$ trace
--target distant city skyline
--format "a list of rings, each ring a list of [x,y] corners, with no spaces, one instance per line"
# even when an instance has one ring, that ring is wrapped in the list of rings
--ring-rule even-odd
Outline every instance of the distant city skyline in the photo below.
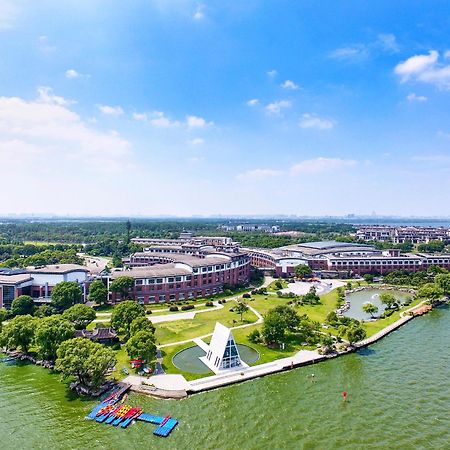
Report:
[[[311,217],[357,216],[450,218],[450,43],[447,1],[386,1],[250,1],[137,0],[130,5],[116,0],[65,1],[0,0],[0,43],[2,50],[0,78],[0,143],[1,179],[0,216],[25,215],[120,217],[265,216],[289,215]]]

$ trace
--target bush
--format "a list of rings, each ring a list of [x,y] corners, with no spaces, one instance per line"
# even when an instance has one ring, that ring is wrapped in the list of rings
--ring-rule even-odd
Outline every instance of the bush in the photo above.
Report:
[[[191,304],[192,305],[186,304],[182,306],[181,309],[181,310],[185,311],[186,310],[190,310],[195,308],[195,306]]]
[[[257,329],[249,333],[247,337],[250,342],[255,343],[260,343],[261,341],[261,335],[259,330]]]
[[[175,311],[179,311],[179,310],[178,306],[171,306],[169,309],[169,311],[173,312]]]
[[[234,309],[232,308],[231,307],[229,311],[231,312],[234,312]]]
[[[211,301],[209,301],[204,304],[209,307],[215,306],[214,305],[212,301]]]
[[[121,349],[121,347],[120,343],[116,343],[112,345],[111,348],[112,350],[116,350],[117,351]]]
[[[242,298],[248,298],[246,299],[251,298],[251,295],[248,293],[244,293],[242,296]]]
[[[152,314],[152,310],[147,310],[146,313],[148,315]]]

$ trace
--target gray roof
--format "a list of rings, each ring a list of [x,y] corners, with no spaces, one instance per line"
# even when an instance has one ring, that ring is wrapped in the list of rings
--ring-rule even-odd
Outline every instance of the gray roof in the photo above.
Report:
[[[6,274],[2,273],[1,275],[0,273],[0,284],[13,284],[15,285],[32,280],[32,278],[29,274],[25,273],[19,274]]]
[[[76,271],[80,271],[89,272],[89,271],[85,266],[74,264],[58,264],[56,265],[51,265],[32,267],[27,267],[27,271],[32,274],[32,273],[51,274],[64,274]]]
[[[189,275],[192,274],[192,271],[188,269],[175,267],[175,264],[171,263],[166,264],[158,264],[150,266],[142,267],[135,267],[128,270],[113,271],[110,275],[112,279],[124,276],[129,276],[133,278],[153,278],[175,276]]]

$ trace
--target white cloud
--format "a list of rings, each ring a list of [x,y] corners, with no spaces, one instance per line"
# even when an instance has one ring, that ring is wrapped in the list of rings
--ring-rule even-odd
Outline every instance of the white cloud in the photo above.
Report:
[[[189,129],[199,129],[208,127],[213,125],[213,122],[207,122],[204,118],[193,115],[187,115],[184,123],[177,120],[173,120],[168,117],[163,111],[158,111],[156,110],[149,113],[134,112],[132,115],[133,119],[139,121],[148,122],[153,126],[159,128],[167,128],[183,126]]]
[[[395,35],[391,33],[381,33],[377,35],[376,39],[366,43],[357,43],[344,46],[336,49],[329,53],[329,57],[338,60],[350,62],[360,62],[369,58],[370,56],[382,53],[395,53],[399,51],[399,47]]]
[[[427,97],[426,96],[418,95],[415,93],[409,93],[406,98],[410,102],[423,102],[427,101]]]
[[[402,82],[406,82],[411,78],[419,75],[431,67],[435,65],[438,60],[439,55],[437,51],[432,50],[426,55],[415,55],[400,63],[394,69],[395,73],[401,77]]]
[[[204,140],[203,138],[194,138],[190,140],[189,139],[188,143],[193,146],[198,146],[203,145],[205,141]]]
[[[120,171],[130,166],[131,150],[131,145],[116,132],[105,132],[88,125],[74,112],[69,109],[70,102],[58,96],[53,95],[50,88],[39,88],[37,100],[29,101],[16,97],[0,97],[0,152],[2,158],[7,157],[8,164],[12,165],[41,167],[45,161],[43,171],[52,166],[56,176],[60,173],[75,173],[83,168],[100,172]]]
[[[329,55],[331,58],[344,61],[360,61],[367,58],[369,55],[369,50],[365,45],[361,44],[354,44],[356,45],[342,47],[334,50]]]
[[[154,126],[160,128],[167,128],[174,127],[180,125],[179,121],[174,121],[167,117],[164,112],[160,111],[153,111],[148,118],[149,123]]]
[[[399,46],[397,42],[396,37],[394,34],[390,33],[385,34],[381,33],[382,34],[378,34],[378,42],[382,49],[388,52],[395,53],[399,51]]]
[[[134,112],[132,115],[133,119],[137,120],[138,121],[147,121],[148,119],[148,117],[146,113],[140,113]]]
[[[417,162],[427,163],[438,164],[445,164],[450,163],[450,156],[448,155],[434,154],[436,155],[417,155],[412,157],[411,160]]]
[[[52,104],[63,106],[76,103],[76,102],[72,100],[68,100],[60,96],[54,95],[52,89],[46,86],[37,88],[38,96],[38,102]]]
[[[328,130],[332,129],[335,125],[335,121],[328,119],[319,117],[313,114],[305,113],[300,120],[299,125],[302,128],[307,129]]]
[[[300,162],[292,166],[290,170],[293,175],[304,174],[312,174],[324,172],[337,171],[350,167],[354,166],[357,164],[355,160],[336,158],[332,158],[318,157],[318,158],[306,160]]]
[[[280,85],[283,89],[292,90],[298,90],[299,88],[299,87],[296,83],[291,80],[286,80]]]
[[[255,106],[259,104],[259,100],[257,99],[251,99],[246,102],[247,106]]]
[[[288,100],[279,100],[281,101],[277,101],[269,103],[265,108],[266,113],[269,115],[277,116],[281,114],[282,110],[285,109],[289,108],[292,106],[292,102]]]
[[[202,4],[198,4],[194,14],[193,17],[196,20],[200,20],[204,19],[205,15],[204,11],[205,7],[206,6]]]
[[[395,67],[394,72],[400,77],[400,81],[403,83],[410,81],[418,81],[434,85],[441,89],[450,89],[450,65],[439,62],[439,53],[435,50],[430,50],[428,54],[420,55],[415,55],[400,63]]]
[[[65,77],[69,79],[79,78],[82,75],[74,69],[68,69],[65,73]]]
[[[271,70],[270,70],[266,72],[269,77],[273,79],[274,78],[278,75],[278,71],[274,69],[273,69]]]
[[[247,180],[260,181],[265,179],[279,176],[283,174],[283,172],[279,170],[269,169],[261,169],[259,168],[257,169],[250,170],[244,173],[238,174],[236,178],[240,180]]]
[[[51,44],[50,43],[48,37],[44,35],[42,35],[38,37],[38,47],[39,51],[45,54],[49,54],[55,51],[57,47]]]
[[[204,128],[208,126],[212,126],[214,122],[207,122],[204,118],[193,115],[188,115],[186,118],[186,124],[189,129],[200,128]]]
[[[19,10],[16,4],[11,1],[7,0],[0,0],[0,31],[11,29],[13,27],[17,17],[19,13]]]
[[[98,108],[101,113],[105,115],[115,116],[119,116],[123,114],[124,113],[123,109],[119,106],[99,105],[98,104]]]

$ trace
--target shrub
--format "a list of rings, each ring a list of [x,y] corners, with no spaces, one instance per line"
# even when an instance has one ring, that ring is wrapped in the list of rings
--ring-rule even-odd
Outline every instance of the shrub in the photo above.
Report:
[[[112,345],[111,348],[113,350],[120,350],[121,348],[121,347],[120,343],[116,343]]]
[[[234,312],[234,309],[232,308],[231,307],[229,311],[231,312]]]
[[[174,311],[178,311],[179,310],[178,306],[171,306],[169,309],[169,311],[174,312]]]
[[[246,299],[251,298],[251,295],[248,293],[244,293],[242,296],[242,298],[248,298]]]
[[[260,343],[261,341],[261,335],[259,330],[257,329],[256,329],[249,333],[247,337],[250,342],[255,343]]]
[[[212,301],[211,301],[209,301],[204,304],[209,307],[215,306],[214,305]]]
[[[186,310],[190,310],[195,308],[195,306],[191,304],[192,305],[186,304],[182,306],[181,309],[181,310],[185,311]]]
[[[146,313],[148,315],[152,314],[152,310],[147,310]]]

